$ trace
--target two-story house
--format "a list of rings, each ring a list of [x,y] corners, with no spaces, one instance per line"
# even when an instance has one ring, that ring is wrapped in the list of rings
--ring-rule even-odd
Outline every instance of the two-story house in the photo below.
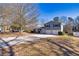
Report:
[[[36,32],[38,32],[42,34],[53,34],[57,35],[59,31],[63,32],[63,24],[61,22],[51,21],[46,23],[45,22],[44,27],[39,27],[41,28],[36,29]]]

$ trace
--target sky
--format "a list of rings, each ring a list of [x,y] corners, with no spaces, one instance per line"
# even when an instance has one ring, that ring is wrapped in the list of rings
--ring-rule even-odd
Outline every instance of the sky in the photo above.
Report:
[[[48,21],[52,20],[55,16],[60,16],[58,17],[63,16],[68,16],[73,18],[77,16],[79,16],[79,3],[39,3],[38,6],[39,6],[40,14],[39,18],[42,19],[44,20],[42,21]]]

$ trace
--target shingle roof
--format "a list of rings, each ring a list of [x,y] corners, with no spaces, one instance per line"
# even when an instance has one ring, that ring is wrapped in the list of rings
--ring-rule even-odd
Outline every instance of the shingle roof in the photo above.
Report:
[[[61,25],[61,22],[51,21],[48,22],[43,25],[51,23],[53,24],[57,24],[60,23]]]

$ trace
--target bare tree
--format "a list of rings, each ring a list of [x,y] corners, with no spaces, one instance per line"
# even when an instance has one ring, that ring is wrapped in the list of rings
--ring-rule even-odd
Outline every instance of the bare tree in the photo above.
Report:
[[[0,19],[2,19],[2,24],[4,28],[4,33],[5,31],[5,26],[9,27],[7,26],[11,27],[8,25],[19,27],[20,30],[27,29],[31,29],[31,30],[37,26],[37,17],[39,16],[38,9],[36,4],[33,4],[29,3],[31,4],[26,3],[28,4],[17,3],[15,4],[0,4]]]
[[[21,28],[21,30],[27,28],[25,29],[30,29],[31,30],[36,27],[37,23],[37,19],[38,15],[39,15],[37,11],[38,11],[37,7],[33,4],[17,4],[17,8],[16,6],[17,10],[17,14],[15,18],[16,18],[15,21],[20,24]]]
[[[9,26],[11,15],[13,12],[12,11],[12,7],[11,9],[9,4],[0,4],[0,16],[1,24],[3,27],[3,29],[4,33],[6,29],[10,29],[6,26]]]
[[[69,17],[68,16],[68,21],[67,21],[65,26],[64,27],[64,31],[68,33],[69,34],[71,34],[73,30],[74,20],[73,18]]]

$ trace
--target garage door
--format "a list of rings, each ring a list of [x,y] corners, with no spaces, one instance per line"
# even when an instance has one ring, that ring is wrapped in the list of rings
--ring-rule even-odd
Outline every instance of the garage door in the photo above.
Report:
[[[57,35],[58,34],[58,30],[46,30],[46,34],[52,34]]]

